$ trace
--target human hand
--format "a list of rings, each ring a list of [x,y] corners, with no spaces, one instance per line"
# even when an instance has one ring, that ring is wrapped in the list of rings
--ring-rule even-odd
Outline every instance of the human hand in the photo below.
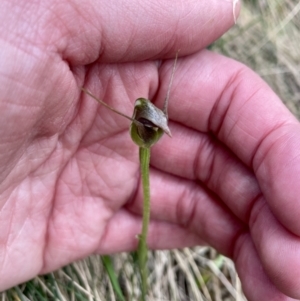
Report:
[[[108,3],[43,2],[22,4],[8,0],[3,2],[1,19],[6,29],[1,31],[1,133],[0,170],[1,222],[0,290],[29,279],[40,273],[46,273],[70,262],[96,252],[101,254],[135,249],[137,245],[136,235],[141,229],[141,194],[139,186],[138,150],[128,135],[128,120],[116,115],[81,93],[79,87],[84,85],[97,96],[119,110],[130,115],[136,98],[147,97],[157,103],[162,102],[165,96],[172,68],[173,60],[163,62],[161,66],[157,59],[174,58],[177,49],[183,57],[179,59],[171,93],[169,113],[173,139],[166,137],[153,149],[151,175],[152,213],[148,244],[153,248],[172,248],[208,243],[235,260],[247,297],[251,300],[289,300],[280,291],[298,297],[297,278],[297,236],[300,231],[297,218],[297,144],[299,124],[267,86],[252,72],[238,63],[207,51],[200,51],[227,30],[233,23],[232,2],[174,3],[118,2],[118,7]]]

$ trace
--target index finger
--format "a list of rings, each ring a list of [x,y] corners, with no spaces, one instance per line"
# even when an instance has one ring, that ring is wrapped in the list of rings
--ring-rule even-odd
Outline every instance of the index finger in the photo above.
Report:
[[[210,132],[223,143],[246,165],[253,171],[272,211],[283,224],[294,233],[300,235],[300,222],[299,218],[300,212],[300,188],[298,182],[300,175],[300,125],[296,118],[292,115],[273,91],[253,72],[241,64],[219,55],[206,51],[202,52],[179,61],[176,75],[174,79],[174,87],[171,93],[169,114],[171,119],[184,125],[202,132]]]

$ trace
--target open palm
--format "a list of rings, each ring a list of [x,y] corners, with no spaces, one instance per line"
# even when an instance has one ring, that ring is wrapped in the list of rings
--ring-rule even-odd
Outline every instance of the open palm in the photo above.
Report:
[[[212,1],[208,4],[185,1],[179,11],[175,4],[159,3],[161,9],[153,11],[153,4],[133,2],[104,5],[101,1],[82,4],[70,2],[49,2],[30,3],[22,9],[12,1],[4,1],[1,19],[6,24],[13,24],[11,30],[1,31],[1,85],[0,204],[1,241],[0,250],[0,289],[4,289],[41,273],[49,272],[77,259],[93,253],[110,253],[136,249],[137,243],[136,236],[141,230],[141,193],[139,177],[138,149],[128,135],[129,121],[101,106],[94,100],[81,92],[80,87],[85,86],[95,95],[123,113],[131,116],[135,98],[146,97],[161,106],[166,94],[176,50],[181,50],[170,99],[170,128],[174,138],[165,137],[152,149],[151,178],[152,218],[148,243],[151,248],[173,248],[207,243],[234,259],[249,300],[290,300],[281,291],[299,298],[300,293],[292,279],[299,279],[298,270],[289,270],[300,263],[297,254],[300,231],[297,185],[292,179],[299,176],[300,165],[297,144],[299,133],[299,124],[267,86],[252,72],[238,63],[202,49],[226,31],[232,24],[232,3]]]

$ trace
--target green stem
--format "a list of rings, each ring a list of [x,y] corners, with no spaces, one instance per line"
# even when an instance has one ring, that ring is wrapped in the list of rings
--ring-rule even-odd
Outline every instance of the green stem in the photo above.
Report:
[[[150,153],[150,148],[146,148],[140,147],[139,150],[140,163],[141,167],[142,182],[144,199],[143,202],[143,217],[142,232],[139,237],[138,255],[138,259],[141,277],[142,287],[142,299],[145,300],[147,292],[147,283],[148,273],[146,265],[147,263],[147,250],[148,252],[147,244],[147,240],[148,228],[150,217],[150,192],[149,175]]]

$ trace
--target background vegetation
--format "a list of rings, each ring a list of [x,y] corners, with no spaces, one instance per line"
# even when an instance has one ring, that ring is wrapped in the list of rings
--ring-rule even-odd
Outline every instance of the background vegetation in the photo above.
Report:
[[[236,26],[210,47],[213,51],[217,51],[242,62],[249,66],[259,74],[274,90],[296,116],[300,117],[300,79],[299,75],[300,65],[300,19],[299,15],[300,5],[299,1],[293,0],[245,0]],[[150,275],[149,281],[151,288],[149,300],[180,300],[231,301],[236,300],[245,301],[240,282],[231,260],[219,254],[211,248],[203,247],[190,249],[150,252]],[[140,293],[139,285],[134,266],[134,255],[125,253],[110,257],[92,256],[82,261],[75,263],[49,275],[37,277],[31,281],[13,288],[0,294],[0,300],[66,300],[122,300],[105,271],[104,265],[114,268],[114,274],[120,285],[120,289],[126,300],[137,300]]]

